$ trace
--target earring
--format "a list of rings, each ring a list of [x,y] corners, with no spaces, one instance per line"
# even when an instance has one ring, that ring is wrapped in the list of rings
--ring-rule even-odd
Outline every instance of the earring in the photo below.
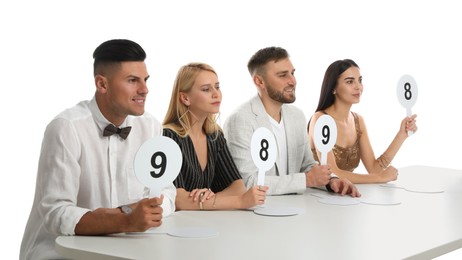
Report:
[[[334,90],[333,93],[334,96],[336,94],[336,90]]]
[[[187,110],[178,118],[178,121],[187,132],[198,120],[197,116],[196,116],[189,110],[189,106],[187,106]],[[189,111],[191,118],[186,118],[186,122],[185,123],[183,119]]]
[[[182,128],[186,128],[186,123],[182,120],[185,115],[186,117],[186,115],[189,111],[190,113],[189,106],[185,106],[187,107],[187,109],[178,119],[179,123],[184,127]]]

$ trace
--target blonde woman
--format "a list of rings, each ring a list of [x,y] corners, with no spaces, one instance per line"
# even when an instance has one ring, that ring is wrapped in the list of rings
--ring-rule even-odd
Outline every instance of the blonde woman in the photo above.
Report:
[[[169,107],[163,123],[164,128],[163,135],[174,139],[182,149],[183,159],[182,167],[178,176],[173,182],[177,189],[176,209],[183,210],[244,209],[263,204],[266,196],[267,186],[255,186],[247,190],[228,149],[222,130],[215,120],[221,104],[222,95],[217,75],[212,67],[203,63],[191,63],[180,68],[174,84]]]

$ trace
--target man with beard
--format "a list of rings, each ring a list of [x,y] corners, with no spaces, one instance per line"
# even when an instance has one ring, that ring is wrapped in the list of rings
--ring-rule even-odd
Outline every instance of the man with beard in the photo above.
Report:
[[[360,195],[356,188],[350,181],[336,177],[330,170],[328,165],[319,166],[313,158],[306,131],[306,120],[302,111],[294,106],[289,104],[295,101],[296,80],[294,76],[295,69],[291,62],[288,52],[284,49],[279,47],[269,47],[257,51],[248,62],[248,69],[257,88],[258,94],[235,110],[227,119],[224,125],[224,131],[231,154],[248,188],[257,184],[258,169],[252,160],[250,145],[253,133],[258,127],[266,127],[274,134],[278,149],[277,158],[274,166],[266,172],[265,183],[269,188],[266,195],[274,195],[304,193],[307,187],[325,187],[329,190],[343,195],[348,194],[354,197],[359,197]]]

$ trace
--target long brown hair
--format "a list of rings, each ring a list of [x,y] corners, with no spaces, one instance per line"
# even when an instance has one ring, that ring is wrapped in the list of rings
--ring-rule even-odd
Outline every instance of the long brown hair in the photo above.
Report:
[[[333,93],[337,85],[337,81],[341,74],[351,67],[355,67],[360,68],[353,60],[349,59],[345,59],[343,60],[338,60],[330,64],[325,73],[321,88],[321,90],[318,105],[316,109],[316,112],[325,110],[332,105],[335,101],[335,96]]]

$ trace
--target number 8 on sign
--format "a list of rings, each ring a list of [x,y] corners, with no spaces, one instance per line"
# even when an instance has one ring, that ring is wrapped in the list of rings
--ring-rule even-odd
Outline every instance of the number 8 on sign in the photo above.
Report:
[[[251,141],[251,155],[254,163],[259,171],[258,176],[257,185],[264,185],[264,180],[266,171],[272,168],[276,160],[277,152],[277,148],[275,139],[273,133],[265,127],[260,127],[254,131]]]
[[[314,129],[314,141],[316,148],[320,151],[321,155],[320,161],[321,165],[327,165],[327,155],[328,153],[336,143],[337,135],[337,131],[336,124],[332,117],[328,115],[321,115],[316,122]]]
[[[417,99],[418,94],[418,90],[417,85],[413,77],[409,75],[404,75],[399,79],[397,87],[397,93],[398,99],[401,105],[405,108],[406,108],[406,112],[407,116],[411,116],[412,114],[412,108],[415,104]],[[412,135],[414,133],[410,131],[409,130],[408,135]]]

